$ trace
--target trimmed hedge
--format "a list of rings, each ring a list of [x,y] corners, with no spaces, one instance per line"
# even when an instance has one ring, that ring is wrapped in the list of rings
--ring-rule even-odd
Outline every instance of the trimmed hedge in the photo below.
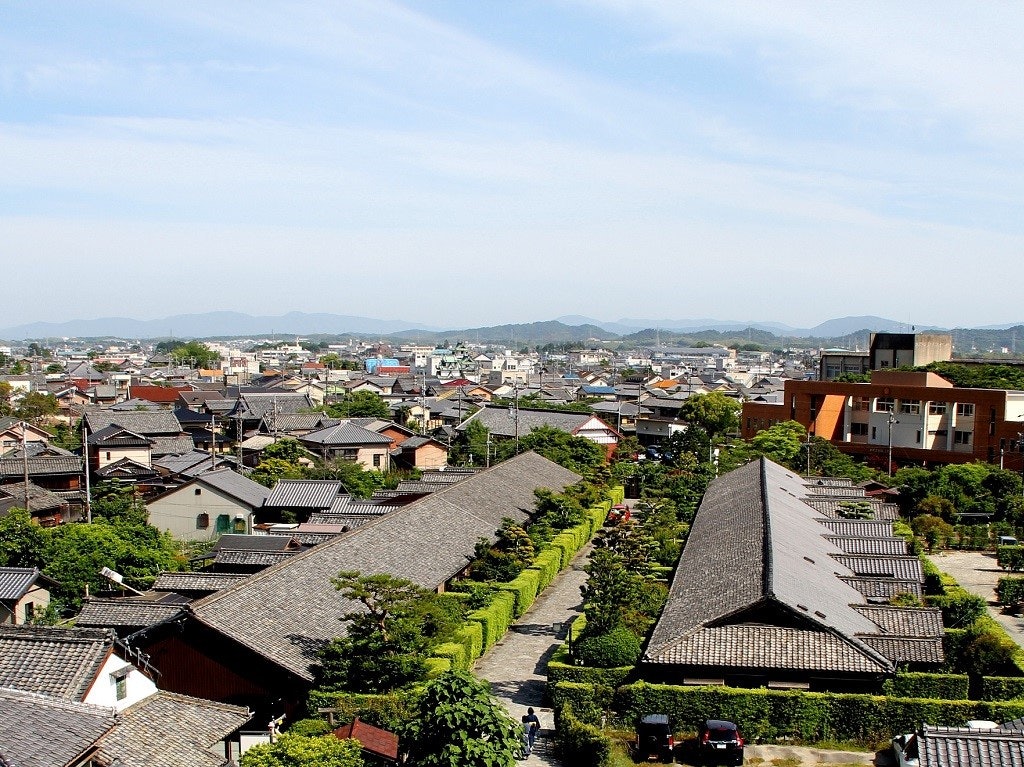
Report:
[[[926,597],[926,605],[941,608],[943,625],[949,628],[966,628],[988,612],[986,599],[968,592],[958,585],[945,587],[945,593]]]
[[[969,696],[969,679],[967,675],[955,674],[941,674],[914,672],[901,672],[895,678],[886,680],[883,684],[882,691],[887,696],[907,698],[924,698],[948,700],[966,700]]]
[[[539,592],[540,574],[537,570],[527,568],[523,570],[519,575],[510,582],[498,585],[499,590],[511,592],[514,597],[514,617],[519,618],[528,610],[535,600]]]
[[[429,657],[424,660],[427,670],[427,679],[434,679],[452,670],[452,665],[449,659],[444,657]]]
[[[471,665],[467,659],[467,653],[465,645],[458,642],[447,642],[439,645],[433,649],[433,656],[438,659],[446,660],[450,668],[461,671],[468,671]]]
[[[951,701],[852,694],[820,693],[715,687],[686,687],[640,683],[620,687],[616,692],[613,707],[629,722],[651,713],[666,713],[676,722],[694,722],[712,716],[737,722],[746,736],[753,740],[772,740],[782,737],[796,737],[810,741],[830,740],[853,741],[869,744],[886,740],[895,732],[912,732],[923,722],[938,725],[959,725],[971,719],[1007,721],[1024,715],[1024,702],[999,702]]]
[[[309,694],[306,704],[312,716],[321,716],[316,712],[321,708],[336,708],[335,721],[343,723],[352,721],[356,716],[371,724],[393,730],[409,720],[412,715],[412,702],[417,693],[415,690],[405,690],[376,695],[313,690]]]
[[[557,745],[558,754],[565,763],[582,767],[604,767],[609,764],[612,745],[612,741],[599,728],[584,722],[576,716],[571,705],[565,705],[561,710],[558,718],[557,727],[558,738]]]
[[[634,670],[633,666],[614,668],[598,668],[572,664],[566,645],[562,645],[553,655],[547,666],[547,681],[549,689],[554,685],[561,682],[571,682],[605,686],[615,688],[625,683]]]
[[[998,579],[997,586],[995,592],[999,603],[1003,605],[1010,606],[1017,605],[1024,602],[1024,577],[1003,577]]]
[[[1003,569],[1018,572],[1024,569],[1024,546],[1018,545],[1011,546],[996,546],[997,560],[997,564]]]
[[[494,601],[487,607],[474,611],[467,616],[467,620],[478,623],[482,626],[483,652],[487,651],[498,641],[502,638],[513,621],[515,597],[511,592],[501,591],[495,595]]]
[[[539,576],[538,593],[546,589],[558,574],[560,570],[560,552],[552,549],[547,549],[536,556],[532,565],[525,569],[533,569],[539,572]]]
[[[1024,677],[982,677],[980,685],[980,699],[987,701],[1010,701],[1024,698]]]

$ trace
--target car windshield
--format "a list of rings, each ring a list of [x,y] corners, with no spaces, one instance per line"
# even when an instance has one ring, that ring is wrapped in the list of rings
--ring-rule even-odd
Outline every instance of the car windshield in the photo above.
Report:
[[[710,728],[709,733],[709,740],[734,740],[736,732],[734,729],[726,728]]]

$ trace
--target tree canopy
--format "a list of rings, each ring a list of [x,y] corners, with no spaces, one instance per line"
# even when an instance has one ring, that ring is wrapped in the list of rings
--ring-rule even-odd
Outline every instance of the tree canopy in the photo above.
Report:
[[[332,734],[315,737],[307,737],[286,733],[279,736],[274,743],[262,743],[254,745],[243,754],[239,763],[241,767],[362,767],[365,763],[362,756],[360,743],[351,739],[339,739]]]
[[[176,364],[182,365],[186,364],[190,367],[197,368],[212,368],[219,364],[221,358],[219,353],[214,351],[198,340],[194,340],[187,342],[163,342],[157,346],[158,350],[165,351]]]
[[[683,419],[705,431],[712,438],[737,428],[739,424],[739,414],[743,406],[736,400],[716,391],[703,394],[695,394],[686,399],[680,407],[680,414]]]
[[[391,412],[386,402],[376,393],[369,391],[347,392],[340,401],[326,405],[324,409],[327,414],[335,418],[377,418],[386,420],[391,418]]]

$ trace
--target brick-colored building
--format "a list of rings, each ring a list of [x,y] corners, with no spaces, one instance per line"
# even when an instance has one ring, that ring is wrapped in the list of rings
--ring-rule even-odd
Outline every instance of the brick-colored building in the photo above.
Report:
[[[959,388],[934,373],[893,371],[874,371],[871,383],[841,383],[830,381],[786,381],[782,404],[747,402],[742,407],[741,432],[746,439],[778,422],[796,420],[816,436],[827,439],[844,452],[866,458],[884,466],[891,446],[894,465],[928,465],[985,461],[1018,471],[1022,470],[1022,435],[1024,431],[1024,391]]]

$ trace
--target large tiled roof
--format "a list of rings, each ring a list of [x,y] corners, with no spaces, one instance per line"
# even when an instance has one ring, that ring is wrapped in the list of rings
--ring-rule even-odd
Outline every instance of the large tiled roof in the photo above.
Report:
[[[334,500],[343,490],[342,482],[335,480],[280,480],[274,485],[264,503],[266,507],[301,508],[324,510],[330,508]]]
[[[344,629],[337,619],[353,607],[343,600],[329,580],[342,570],[389,574],[434,589],[464,569],[481,537],[492,539],[505,516],[523,522],[534,509],[534,488],[544,487],[559,491],[579,480],[579,476],[535,454],[525,453],[466,480],[423,498],[359,528],[320,545],[191,605],[192,612],[199,620],[306,680],[313,678],[309,666],[316,661],[316,651]]]
[[[308,432],[325,427],[340,424],[342,419],[333,418],[321,412],[312,413],[278,413],[276,420],[271,417],[267,419],[272,421],[271,428],[275,428],[278,433],[287,434],[297,432]]]
[[[516,433],[518,419],[518,435],[525,436],[535,429],[544,426],[550,427],[573,434],[594,417],[592,414],[584,413],[538,410],[523,408],[518,408],[518,418],[510,414],[509,408],[494,406],[484,407],[457,427],[457,431],[464,431],[468,423],[474,420],[486,427],[491,434],[504,437],[513,437]]]
[[[841,536],[856,536],[880,538],[893,537],[893,522],[884,520],[865,520],[845,519],[823,518],[818,521],[833,534]]]
[[[151,589],[157,591],[168,591],[182,593],[218,591],[232,585],[249,576],[244,574],[205,572],[165,572],[158,575]]]
[[[79,474],[83,472],[83,459],[79,456],[39,456],[37,457],[29,457],[27,463],[30,476],[62,474]],[[0,477],[23,476],[25,465],[24,459],[0,458]]]
[[[890,598],[902,594],[909,594],[918,598],[922,597],[922,584],[916,581],[879,577],[869,577],[843,576],[842,579],[861,593],[870,601],[879,601],[888,602]]]
[[[864,635],[859,637],[860,640],[897,664],[908,663],[935,665],[944,662],[944,652],[941,637],[927,638],[893,637],[874,635]]]
[[[177,435],[175,436],[157,436],[151,437],[152,443],[151,454],[155,457],[167,455],[178,455],[191,453],[196,448],[192,437],[188,435]]]
[[[298,438],[304,443],[321,446],[335,446],[390,445],[391,438],[352,423],[344,422],[308,433]]]
[[[227,468],[203,472],[195,478],[194,482],[207,485],[230,497],[242,502],[255,509],[261,507],[270,492],[267,488],[232,470]]]
[[[868,497],[858,499],[844,498],[831,498],[820,496],[808,498],[806,502],[813,508],[825,516],[837,519],[843,519],[843,506],[852,502],[865,502],[870,503],[871,519],[876,520],[895,521],[899,519],[899,509],[895,504],[881,503],[872,498]]]
[[[65,500],[55,493],[30,482],[28,486],[28,498],[29,504],[34,512],[58,508],[64,504]],[[21,508],[25,508],[25,487],[23,482],[11,482],[0,485],[0,497],[6,497],[13,498]]]
[[[244,551],[277,552],[297,548],[292,540],[283,536],[279,536],[236,534],[223,534],[217,541],[212,550],[216,552],[228,550],[235,551]]]
[[[251,567],[269,567],[295,555],[299,550],[269,551],[235,550],[222,550],[217,552],[214,558],[214,565],[229,565]],[[280,537],[278,536],[264,536],[269,537]]]
[[[38,568],[0,567],[0,601],[17,601],[29,590],[34,583],[41,578],[47,586],[53,583],[50,579],[42,576]]]
[[[57,765],[75,764],[115,725],[115,710],[16,690],[0,688],[0,765],[7,767],[53,767]]]
[[[245,708],[159,691],[122,711],[116,726],[101,741],[100,761],[119,767],[222,767],[228,763],[223,752],[212,748],[240,728],[250,719],[250,712]]]
[[[113,647],[114,635],[107,630],[82,628],[62,629],[53,627],[0,625],[0,686],[47,695],[71,701],[81,701]]]
[[[135,433],[150,437],[160,435],[176,435],[182,431],[180,424],[172,412],[164,410],[158,411],[115,411],[99,409],[88,409],[84,416],[91,434],[112,425],[116,425]]]
[[[84,601],[80,612],[76,620],[76,625],[84,627],[137,628],[154,625],[174,617],[181,612],[181,604],[164,603],[141,599],[125,598],[90,598]]]
[[[839,536],[830,535],[825,537],[847,554],[858,554],[892,556],[899,556],[908,554],[905,539],[893,537]]]
[[[870,557],[846,555],[843,547],[875,547],[866,537],[836,536],[807,502],[807,487],[803,479],[764,458],[740,468],[714,481],[709,487],[694,522],[670,589],[669,598],[645,652],[646,662],[696,666],[751,667],[875,673],[891,671],[895,665],[883,646],[868,644],[866,637],[926,639],[941,646],[942,627],[937,611],[867,606],[867,597],[854,585],[856,575],[882,575],[921,583],[920,561],[913,557],[876,554]],[[905,555],[903,539],[885,538],[876,546]],[[786,629],[785,648],[777,647],[780,629]]]
[[[249,419],[259,419],[269,415],[272,419],[274,415],[296,413],[303,410],[312,409],[313,404],[308,395],[283,392],[247,392],[240,395],[236,407],[232,410],[231,415],[236,417],[240,416]]]

